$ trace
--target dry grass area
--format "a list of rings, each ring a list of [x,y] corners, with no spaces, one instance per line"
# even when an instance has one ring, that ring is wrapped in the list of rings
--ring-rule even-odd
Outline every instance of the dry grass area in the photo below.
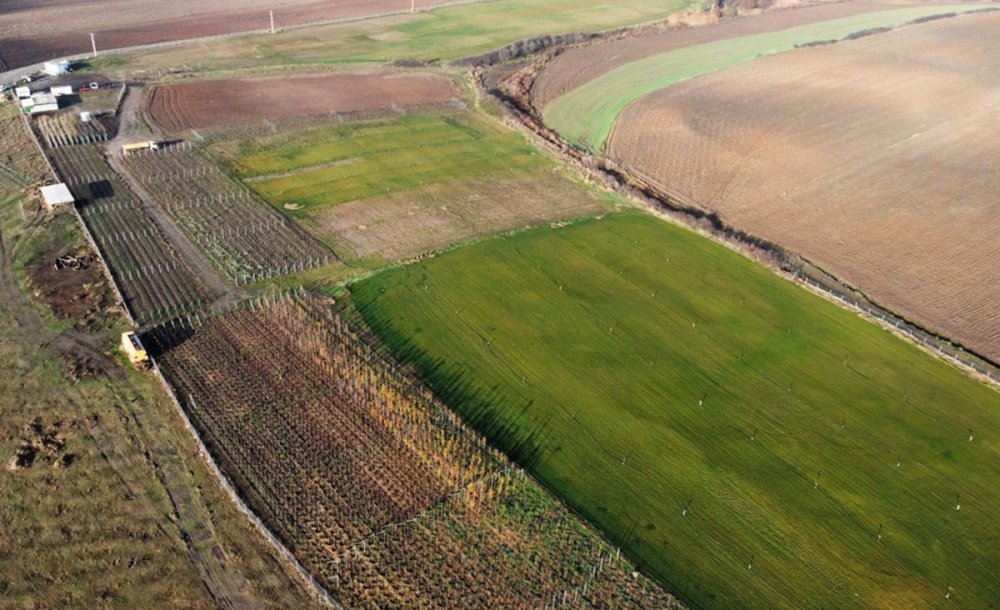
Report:
[[[697,27],[681,27],[663,30],[641,35],[600,42],[571,49],[555,57],[538,76],[531,90],[533,106],[540,111],[553,100],[610,71],[637,60],[685,47],[727,39],[781,30],[812,23],[887,9],[895,5],[873,1],[827,3],[781,10],[775,9],[756,15],[723,19],[719,23]]]
[[[0,112],[0,174],[22,186],[27,186],[43,180],[48,174],[44,159],[40,155],[26,130],[24,122],[17,109],[12,104]]]
[[[376,74],[338,74],[325,76],[243,81],[231,80],[207,81],[155,87],[148,102],[148,114],[154,123],[167,132],[178,132],[191,128],[199,129],[240,125],[335,113],[350,113],[362,111],[377,111],[447,102],[460,95],[456,85],[446,77],[424,73],[380,73]]]
[[[314,22],[356,18],[409,10],[410,4],[405,0],[285,0],[281,2],[258,0],[173,0],[167,3],[154,0],[12,0],[5,3],[0,18],[0,71],[64,55],[77,54],[89,51],[89,32],[95,32],[100,48],[109,49],[269,28],[269,10],[274,9],[276,27],[280,28]],[[448,4],[450,0],[419,0],[418,6],[424,7]]]
[[[564,176],[532,171],[521,178],[486,177],[453,183],[435,184],[418,190],[402,192],[379,198],[360,200],[326,208],[312,215],[309,224],[340,253],[351,253],[359,259],[374,258],[391,261],[404,259],[492,233],[602,212],[603,204],[597,196],[584,193]]]
[[[313,608],[218,486],[196,453],[195,444],[154,377],[125,368],[114,347],[123,328],[97,266],[53,270],[52,261],[62,254],[89,255],[74,216],[67,212],[23,218],[18,208],[28,198],[24,188],[0,174],[0,372],[0,608],[142,608],[157,605],[173,608]],[[5,150],[5,164],[37,180],[46,176],[44,163],[10,105],[0,109],[3,142],[19,143]]]
[[[995,161],[1000,153],[1000,141],[989,127],[1000,119],[1000,15],[988,13],[941,20],[841,44],[805,49],[770,57],[674,86],[639,100],[622,114],[608,143],[609,154],[667,191],[704,208],[718,211],[731,224],[790,247],[857,286],[887,306],[994,359],[1000,355],[1000,212],[996,197],[1000,183]]]

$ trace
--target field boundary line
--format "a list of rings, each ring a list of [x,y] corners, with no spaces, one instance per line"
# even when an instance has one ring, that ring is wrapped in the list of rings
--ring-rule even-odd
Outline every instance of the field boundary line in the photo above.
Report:
[[[544,151],[573,170],[586,182],[623,195],[657,216],[697,233],[764,266],[780,277],[797,284],[810,270],[820,277],[810,280],[829,294],[834,302],[914,344],[928,354],[940,357],[974,378],[994,388],[1000,388],[1000,364],[953,339],[936,333],[877,303],[859,290],[819,267],[798,253],[726,223],[719,214],[701,208],[644,180],[612,159],[579,148],[545,125],[541,117],[530,101],[530,91],[535,78],[557,50],[557,46],[548,48],[526,66],[508,76],[495,88],[487,88],[486,77],[492,65],[478,66],[470,70],[470,79],[476,88],[477,103],[485,97],[497,101],[504,111],[504,121]]]

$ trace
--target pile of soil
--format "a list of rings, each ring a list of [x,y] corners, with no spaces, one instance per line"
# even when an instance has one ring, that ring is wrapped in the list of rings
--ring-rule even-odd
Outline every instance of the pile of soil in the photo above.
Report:
[[[30,468],[40,462],[48,463],[54,468],[62,468],[70,465],[77,459],[74,454],[66,452],[66,443],[62,428],[62,422],[56,421],[49,425],[45,424],[41,418],[37,418],[23,427],[15,454],[8,463],[8,470],[15,471]]]
[[[77,249],[64,247],[41,256],[28,267],[28,276],[33,296],[48,307],[60,318],[77,320],[77,328],[87,328],[115,308],[115,300],[100,267],[100,262],[90,249]]]

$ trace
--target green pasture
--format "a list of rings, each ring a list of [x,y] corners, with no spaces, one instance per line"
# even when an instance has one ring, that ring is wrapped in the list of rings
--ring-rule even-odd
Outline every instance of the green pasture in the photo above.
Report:
[[[694,608],[991,608],[1000,600],[1000,485],[1000,394],[877,327],[704,238],[635,211],[493,239],[369,277],[350,287],[355,307],[402,361],[414,366],[435,392],[631,555],[647,571]]]
[[[797,46],[812,42],[843,39],[851,34],[874,28],[895,27],[922,17],[943,14],[981,10],[984,5],[928,5],[887,10],[820,22],[782,30],[691,46],[656,55],[624,65],[598,77],[556,99],[542,110],[545,122],[571,142],[594,151],[600,151],[609,136],[617,118],[627,106],[641,97],[679,82],[735,66],[765,55],[791,50]]]
[[[199,43],[196,57],[190,57],[191,47],[186,45],[94,60],[94,68],[119,68],[125,65],[144,67],[176,65],[181,54],[200,71],[221,70],[257,66],[281,66],[391,61],[396,59],[451,60],[481,54],[520,40],[543,35],[606,30],[660,20],[693,4],[687,0],[634,0],[627,2],[600,0],[489,0],[466,4],[340,23],[291,29],[273,34],[252,34]],[[276,6],[275,14],[280,22],[281,10]]]
[[[521,137],[492,123],[484,117],[469,113],[459,114],[406,116],[392,121],[339,125],[299,133],[261,151],[244,154],[231,162],[232,169],[241,177],[257,177],[247,184],[269,202],[280,207],[289,203],[302,208],[289,212],[294,215],[304,215],[319,207],[388,194],[432,184],[491,175],[514,175],[551,164]]]
[[[663,19],[691,5],[688,0],[639,0],[627,2],[608,2],[604,0],[492,0],[430,11],[404,23],[360,36],[356,40],[361,46],[354,48],[355,60],[385,60],[397,58],[454,59],[484,53],[515,41],[543,35],[605,30]]]

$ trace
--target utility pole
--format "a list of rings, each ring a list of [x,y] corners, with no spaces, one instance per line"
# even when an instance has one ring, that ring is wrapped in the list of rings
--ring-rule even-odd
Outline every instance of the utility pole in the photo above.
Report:
[[[269,10],[270,18],[270,31],[273,35],[275,32],[274,17],[273,10]]]
[[[90,36],[92,45],[92,57],[97,57],[97,51],[96,47],[95,34],[90,32]]]
[[[411,0],[411,13],[415,13],[415,1],[417,0]]]

